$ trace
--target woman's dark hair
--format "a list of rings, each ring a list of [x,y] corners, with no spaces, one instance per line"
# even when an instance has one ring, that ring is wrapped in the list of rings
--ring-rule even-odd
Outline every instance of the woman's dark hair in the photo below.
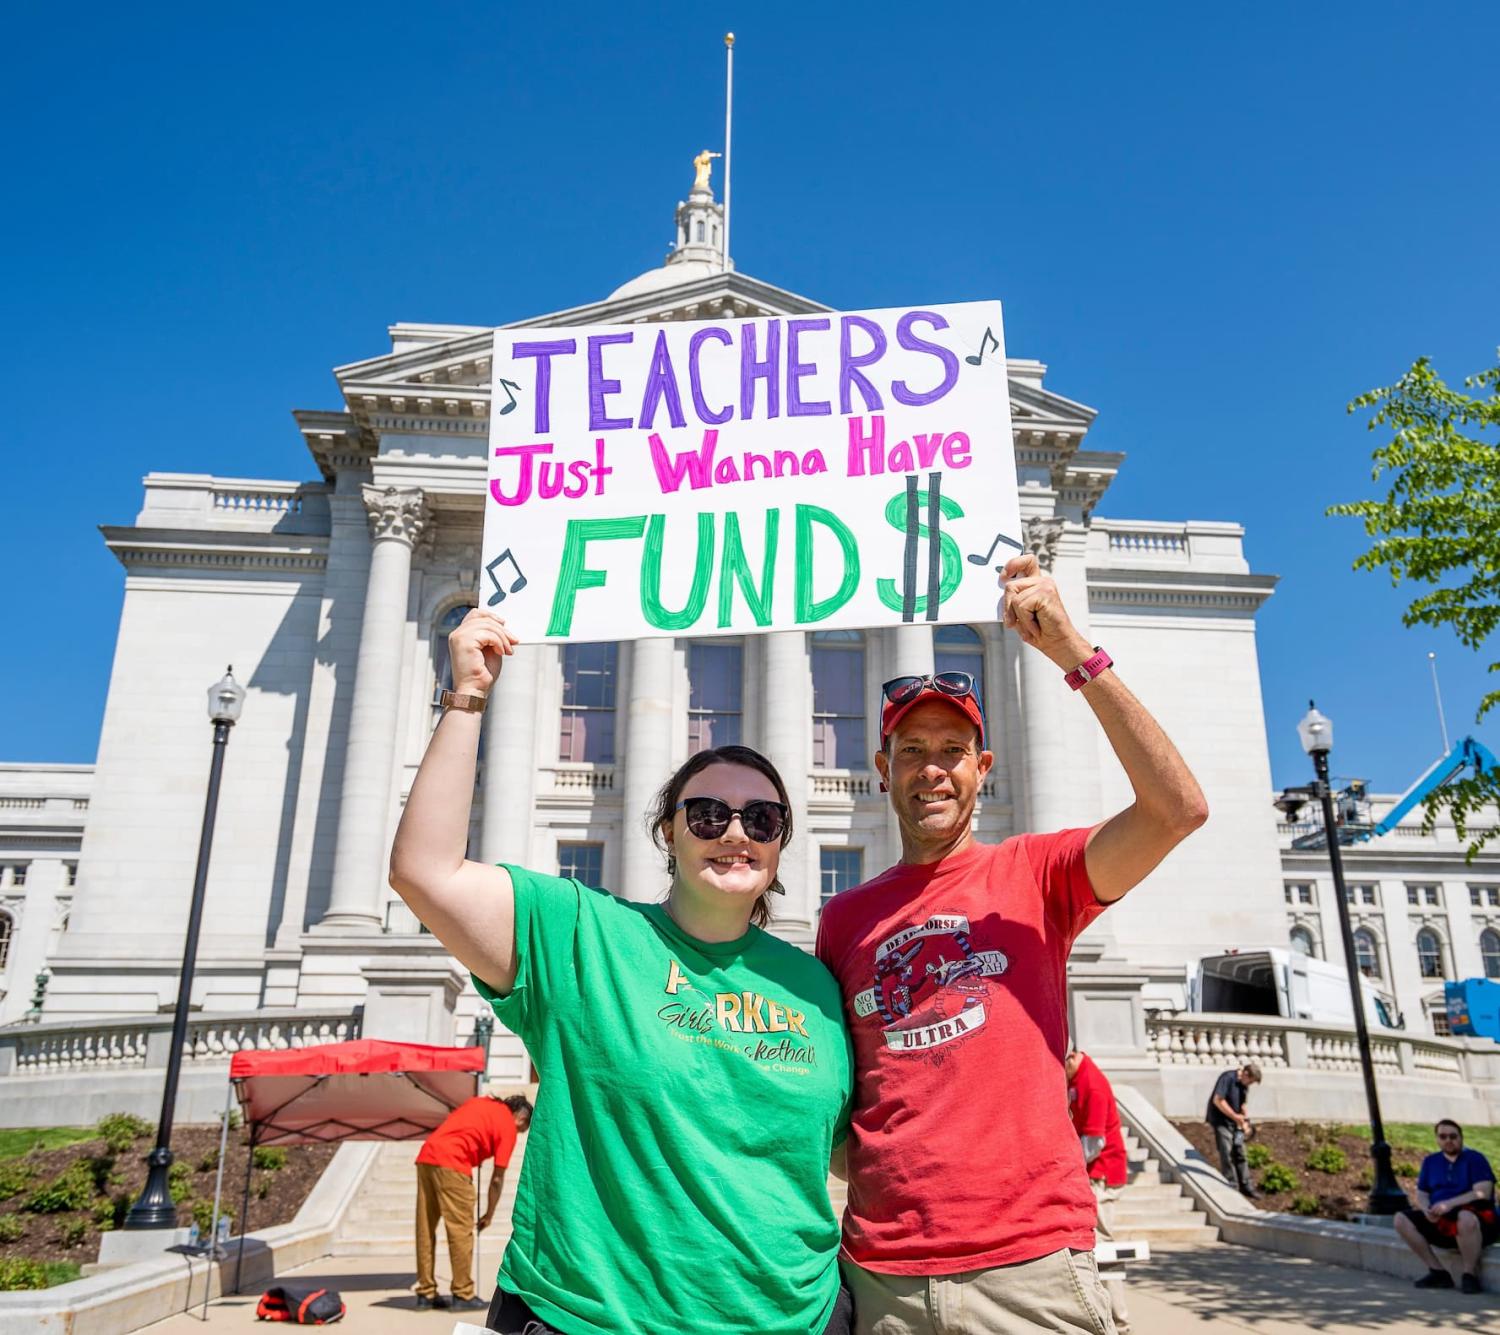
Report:
[[[741,766],[758,772],[770,781],[787,811],[787,817],[779,843],[784,849],[793,833],[791,805],[784,782],[772,761],[750,747],[730,745],[700,751],[688,759],[662,787],[647,814],[647,829],[654,843],[663,852],[669,851],[663,828],[671,825],[683,789],[694,776],[715,765],[722,764]],[[753,925],[763,928],[769,924],[771,917],[767,894],[783,893],[779,878],[755,901],[750,920]]]
[[[510,1110],[513,1115],[518,1115],[524,1110],[528,1117],[533,1113],[533,1106],[530,1100],[523,1095],[511,1095],[501,1100]]]

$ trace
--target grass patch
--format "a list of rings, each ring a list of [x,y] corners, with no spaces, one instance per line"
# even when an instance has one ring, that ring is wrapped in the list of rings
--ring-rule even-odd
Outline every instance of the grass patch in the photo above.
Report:
[[[72,1127],[50,1128],[18,1128],[0,1129],[0,1160],[15,1158],[36,1150],[50,1150],[98,1138],[98,1132],[92,1128]]]
[[[1387,1138],[1398,1158],[1415,1158],[1419,1164],[1422,1156],[1437,1151],[1431,1124],[1402,1122],[1398,1123],[1386,1122],[1385,1129]],[[1485,1155],[1493,1165],[1500,1164],[1500,1127],[1470,1126],[1464,1125],[1464,1143],[1466,1147],[1474,1149]],[[1346,1125],[1340,1128],[1345,1133],[1369,1141],[1370,1133],[1368,1125]]]

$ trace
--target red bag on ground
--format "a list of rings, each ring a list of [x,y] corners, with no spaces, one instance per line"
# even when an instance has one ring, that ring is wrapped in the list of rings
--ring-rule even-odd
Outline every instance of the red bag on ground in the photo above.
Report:
[[[262,1295],[257,1305],[256,1313],[257,1319],[308,1325],[330,1324],[339,1320],[345,1315],[346,1309],[337,1291],[318,1286],[285,1284],[271,1287]]]

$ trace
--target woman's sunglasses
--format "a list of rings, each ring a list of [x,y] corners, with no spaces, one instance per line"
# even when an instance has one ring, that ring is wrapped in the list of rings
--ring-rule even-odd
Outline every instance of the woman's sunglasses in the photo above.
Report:
[[[898,677],[884,683],[882,689],[886,699],[897,705],[905,704],[916,697],[925,689],[932,689],[953,697],[973,696],[975,692],[975,681],[971,674],[959,671],[949,671],[926,676],[912,675]]]
[[[733,819],[738,816],[745,834],[751,840],[758,843],[772,843],[780,839],[787,823],[788,808],[778,801],[753,800],[741,808],[733,808],[719,799],[711,797],[693,797],[678,802],[673,810],[685,810],[686,827],[696,837],[707,840],[719,839],[724,835]]]

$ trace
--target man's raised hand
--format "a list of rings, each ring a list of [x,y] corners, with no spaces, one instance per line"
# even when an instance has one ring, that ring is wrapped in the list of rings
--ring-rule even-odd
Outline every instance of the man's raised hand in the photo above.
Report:
[[[1003,624],[1016,630],[1026,644],[1038,649],[1060,667],[1070,670],[1091,656],[1092,647],[1075,628],[1065,609],[1057,586],[1051,575],[1042,572],[1035,554],[1025,553],[1008,560],[1001,574]]]

